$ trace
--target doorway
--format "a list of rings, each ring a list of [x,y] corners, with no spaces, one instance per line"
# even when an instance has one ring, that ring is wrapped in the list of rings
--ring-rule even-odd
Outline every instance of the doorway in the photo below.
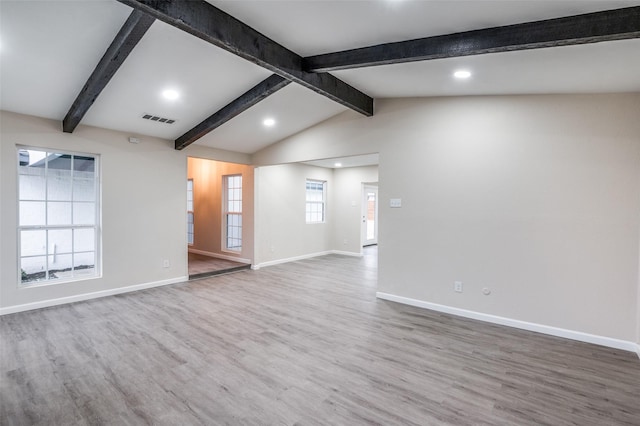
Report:
[[[361,226],[362,246],[364,247],[378,244],[378,189],[377,185],[369,184],[363,184],[362,199],[362,221]]]
[[[250,268],[253,255],[253,202],[254,194],[253,187],[254,175],[253,166],[192,157],[187,158],[187,261],[189,279],[196,279]]]

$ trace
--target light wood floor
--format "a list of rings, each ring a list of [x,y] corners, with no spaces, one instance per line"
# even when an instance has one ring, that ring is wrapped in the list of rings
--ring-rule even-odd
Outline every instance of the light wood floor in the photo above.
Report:
[[[635,354],[458,318],[376,299],[375,253],[363,258],[329,256],[89,301],[0,317],[0,424],[5,425],[342,425],[640,425],[640,361]]]
[[[225,259],[211,257],[193,253],[188,253],[188,271],[190,279],[195,279],[207,276],[218,275],[224,273],[232,272],[244,269],[249,269],[250,265]]]

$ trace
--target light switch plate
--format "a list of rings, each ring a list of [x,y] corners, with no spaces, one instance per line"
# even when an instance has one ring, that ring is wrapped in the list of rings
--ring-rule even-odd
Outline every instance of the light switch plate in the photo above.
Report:
[[[393,198],[395,199],[390,199],[390,207],[393,208],[400,208],[402,207],[402,203],[401,199],[397,198]]]

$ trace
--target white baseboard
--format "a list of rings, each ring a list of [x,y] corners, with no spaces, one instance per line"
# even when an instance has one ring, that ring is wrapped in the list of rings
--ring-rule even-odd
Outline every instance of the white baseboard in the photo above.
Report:
[[[353,252],[336,250],[332,250],[331,253],[334,254],[346,256],[359,257],[363,257],[363,254],[358,252]]]
[[[633,352],[637,352],[640,358],[640,346],[633,342],[601,336],[539,324],[492,315],[448,306],[381,292],[376,293],[377,298],[445,313],[487,322],[540,333],[609,347]]]
[[[0,316],[15,313],[65,304],[93,299],[120,294],[141,290],[156,287],[188,281],[188,277],[184,276],[165,280],[145,283],[124,287],[76,295],[36,302],[0,308]]]
[[[233,256],[210,252],[196,249],[188,248],[188,252],[216,258],[222,259],[239,262],[241,263],[250,264],[252,260]]]
[[[319,252],[286,258],[269,261],[258,264],[254,264],[252,267],[253,270],[257,270],[261,268],[285,263],[308,259],[311,258],[333,254],[348,256],[362,257],[362,254],[353,252],[342,251],[334,250],[329,250],[327,251]]]
[[[319,252],[302,255],[286,258],[269,261],[258,264],[253,265],[251,269],[257,270],[263,267],[273,266],[275,265],[307,259],[315,257],[327,255],[333,253],[330,251],[322,251],[324,252]]]

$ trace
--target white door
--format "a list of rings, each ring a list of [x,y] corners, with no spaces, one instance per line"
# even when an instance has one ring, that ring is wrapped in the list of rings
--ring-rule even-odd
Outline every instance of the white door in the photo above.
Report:
[[[371,185],[363,185],[362,218],[362,245],[364,246],[378,244],[378,187]]]

